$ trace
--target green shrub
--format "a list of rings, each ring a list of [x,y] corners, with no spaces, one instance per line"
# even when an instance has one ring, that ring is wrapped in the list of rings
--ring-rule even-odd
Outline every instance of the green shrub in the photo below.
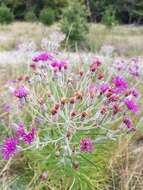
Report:
[[[74,44],[78,44],[78,45],[86,39],[86,35],[88,30],[87,23],[87,14],[85,6],[80,2],[75,0],[71,1],[70,0],[68,7],[63,10],[63,16],[61,22],[61,27],[62,31],[66,34],[69,44],[73,47],[76,45]]]
[[[117,24],[117,22],[114,9],[112,9],[114,8],[110,6],[108,7],[107,7],[103,15],[102,21],[104,25],[105,24],[108,28],[111,28]]]
[[[12,22],[14,20],[14,16],[12,12],[11,12],[9,8],[3,5],[0,7],[0,23],[4,24],[8,24]]]
[[[55,14],[53,10],[51,9],[43,9],[40,13],[40,20],[43,24],[48,25],[52,25],[54,23],[55,19]]]
[[[37,20],[37,18],[34,12],[35,11],[30,10],[32,11],[28,11],[25,16],[25,20],[29,22],[31,22],[32,20],[32,22]]]

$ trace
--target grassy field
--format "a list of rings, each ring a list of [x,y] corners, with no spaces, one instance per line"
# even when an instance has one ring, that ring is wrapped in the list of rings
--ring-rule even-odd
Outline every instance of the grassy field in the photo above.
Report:
[[[4,137],[14,134],[13,123],[17,123],[23,118],[27,126],[35,124],[35,119],[37,115],[45,119],[45,123],[38,126],[38,139],[29,147],[34,147],[32,150],[23,143],[20,148],[27,151],[20,152],[15,158],[11,158],[7,161],[3,161],[0,156],[0,190],[143,190],[142,177],[143,171],[141,162],[143,153],[142,144],[142,96],[139,97],[139,103],[141,107],[141,111],[139,115],[130,114],[134,124],[138,129],[133,133],[125,129],[114,141],[115,135],[122,117],[125,116],[121,113],[116,117],[112,117],[111,111],[103,121],[99,124],[106,124],[101,131],[97,128],[91,131],[86,129],[94,123],[94,117],[98,117],[97,113],[100,109],[100,103],[106,104],[105,97],[101,97],[97,94],[93,95],[95,99],[93,105],[87,105],[88,96],[86,90],[89,84],[97,81],[101,86],[102,82],[98,80],[96,75],[89,75],[88,70],[93,60],[98,58],[102,61],[103,65],[98,74],[104,73],[106,81],[112,84],[111,79],[115,74],[121,75],[126,78],[131,87],[136,87],[142,95],[142,78],[131,78],[126,70],[120,71],[115,70],[115,61],[120,55],[126,64],[128,68],[133,59],[129,57],[143,56],[143,50],[142,42],[143,38],[143,27],[129,26],[117,26],[111,30],[100,24],[89,25],[89,30],[88,39],[83,49],[76,52],[68,52],[62,47],[57,55],[56,59],[70,62],[69,70],[65,71],[65,74],[61,73],[57,76],[45,70],[44,66],[33,72],[29,66],[33,62],[32,58],[37,55],[41,48],[40,44],[42,39],[51,39],[51,34],[56,31],[60,32],[57,24],[49,28],[39,23],[16,22],[11,25],[5,26],[0,26],[0,69],[1,73],[0,78],[0,126],[1,130],[0,139],[0,146],[4,140]],[[78,119],[72,120],[68,115],[73,108],[71,105],[66,105],[65,109],[61,111],[59,121],[56,117],[51,119],[50,110],[52,103],[56,104],[64,97],[75,98],[73,94],[79,89],[84,93],[83,99],[77,101],[77,105],[74,108],[78,109],[83,112],[87,110],[87,120]],[[101,143],[95,143],[95,149],[92,154],[88,153],[79,154],[78,143],[83,136],[87,136],[93,139],[99,138],[101,132],[104,136],[109,129],[109,140]],[[9,93],[8,89],[17,88],[22,85],[26,85],[31,91],[31,96],[26,102],[24,109],[24,113],[16,106],[20,106],[19,101]],[[67,131],[75,134],[74,138],[69,142],[65,140],[61,144],[55,143],[53,139],[59,138],[61,134],[67,135]],[[18,49],[19,44],[26,44],[33,41],[36,45],[33,50]],[[46,96],[46,103],[47,109],[44,113],[39,106],[39,102]],[[15,106],[12,112],[4,110],[2,106],[7,103]],[[70,147],[75,147],[77,154],[77,158],[74,154],[69,156],[63,153],[70,151]],[[74,125],[74,127],[78,127],[79,131],[68,131],[70,125]],[[55,100],[48,99],[49,90],[53,93]],[[50,146],[44,142],[46,138],[52,142]],[[78,73],[84,72],[83,78],[79,79]],[[55,36],[54,43],[59,40],[60,36]],[[70,82],[72,86],[67,86],[66,82]],[[64,128],[59,128],[61,122]],[[138,63],[143,63],[142,58]],[[31,80],[25,80],[28,76]],[[52,130],[55,126],[56,130]]]
[[[142,55],[143,49],[142,45],[143,35],[143,29],[142,25],[137,27],[132,25],[124,26],[117,26],[110,30],[105,27],[104,25],[98,24],[90,24],[89,27],[89,31],[87,43],[84,48],[85,51],[99,52],[102,46],[109,45],[114,46],[116,50],[119,55],[134,56]],[[11,25],[7,26],[0,26],[0,50],[2,51],[14,49],[18,43],[33,40],[37,43],[38,43],[44,38],[48,38],[50,34],[54,31],[59,31],[58,23],[53,26],[49,28],[44,26],[40,23],[30,23],[20,22],[16,22]]]

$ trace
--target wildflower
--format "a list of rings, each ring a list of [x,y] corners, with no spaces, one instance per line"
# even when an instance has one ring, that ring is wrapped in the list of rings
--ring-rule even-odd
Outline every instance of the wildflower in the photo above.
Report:
[[[111,95],[113,96],[110,96],[108,100],[110,101],[108,102],[115,102],[119,100],[120,98],[120,97],[116,95]]]
[[[80,150],[83,152],[92,152],[93,150],[93,141],[89,138],[83,138],[85,139],[81,139],[80,142]]]
[[[75,117],[77,114],[77,110],[72,110],[70,113],[71,118],[72,117]]]
[[[106,113],[108,110],[106,107],[103,107],[100,112],[102,115]]]
[[[136,97],[139,97],[139,93],[136,89],[132,89],[130,92],[130,95],[131,93],[134,97],[138,98]]]
[[[135,113],[138,112],[139,109],[137,104],[132,100],[131,100],[128,98],[127,97],[124,101],[124,102],[128,109]]]
[[[90,66],[90,71],[92,72],[96,72],[96,71],[102,63],[101,62],[99,59],[96,59]]]
[[[133,124],[131,119],[127,117],[125,117],[123,118],[123,122],[127,127],[128,129],[132,129],[133,128]]]
[[[45,102],[44,98],[40,98],[38,101],[38,102],[40,105],[44,105],[45,103]]]
[[[62,98],[61,101],[61,105],[63,106],[68,103],[68,99],[66,98]]]
[[[77,100],[82,100],[83,98],[83,93],[79,91],[75,93],[75,96]]]
[[[96,90],[96,86],[94,84],[90,84],[88,87],[88,92],[90,96],[93,96],[95,94]]]
[[[100,93],[104,93],[108,91],[109,89],[109,84],[107,83],[103,83],[100,87]]]
[[[96,64],[94,63],[90,65],[90,70],[91,72],[95,72],[97,69],[98,68]]]
[[[25,133],[25,126],[23,122],[20,122],[16,131],[16,135],[20,138],[21,136],[22,138]]]
[[[23,86],[20,87],[14,91],[14,95],[19,98],[22,98],[27,96],[29,92],[28,89]]]
[[[115,66],[118,71],[124,70],[125,68],[126,63],[125,60],[118,58],[119,59],[115,60]]]
[[[128,86],[128,84],[123,77],[117,76],[118,77],[114,77],[112,81],[114,83],[115,87],[123,89],[126,89]]]
[[[5,139],[5,141],[2,147],[2,155],[4,160],[8,160],[11,156],[15,156],[17,152],[17,146],[19,143],[18,139],[17,139],[13,137],[8,137],[10,138]]]
[[[70,104],[74,104],[76,101],[76,97],[71,97],[69,101]]]
[[[84,72],[82,71],[79,72],[80,77],[82,77],[84,74]]]
[[[66,61],[56,60],[52,62],[51,65],[55,70],[57,70],[62,71],[60,70],[65,69],[66,71],[67,67],[67,62]]]
[[[49,53],[45,53],[47,52],[43,53],[42,53],[37,56],[36,55],[33,59],[34,62],[45,61],[52,60],[53,58],[53,56]]]
[[[81,116],[82,119],[86,117],[87,115],[88,117],[88,113],[87,112],[83,112],[82,111]]]
[[[121,110],[121,109],[118,104],[114,104],[113,107],[113,113],[114,115],[122,111]]]
[[[22,81],[24,78],[23,76],[19,76],[17,79],[18,82]]]
[[[22,134],[24,135],[22,136],[24,141],[28,144],[30,144],[34,141],[36,132],[36,128],[32,128],[32,130],[30,132]]]
[[[58,110],[60,108],[60,104],[58,103],[57,102],[54,106],[55,110]]]
[[[129,68],[129,73],[134,76],[138,77],[139,75],[139,66],[136,64],[131,64]]]
[[[52,115],[56,115],[58,112],[58,110],[54,108],[53,109],[52,107],[51,112]]]
[[[97,66],[97,67],[101,66],[102,63],[101,62],[97,57],[96,60],[95,59],[94,64],[98,65]]]
[[[103,73],[99,73],[98,76],[98,77],[99,80],[103,80],[104,78],[104,74]]]
[[[31,63],[33,64],[30,64],[30,67],[35,71],[37,67],[35,63]]]
[[[74,129],[68,129],[67,134],[66,132],[66,137],[69,141],[71,139],[74,131],[72,130]]]
[[[18,126],[18,130],[17,128],[16,133],[20,140],[23,140],[25,143],[30,144],[32,143],[35,137],[36,132],[36,128],[32,128],[30,132],[26,132],[25,130],[25,126],[24,123],[20,122]]]

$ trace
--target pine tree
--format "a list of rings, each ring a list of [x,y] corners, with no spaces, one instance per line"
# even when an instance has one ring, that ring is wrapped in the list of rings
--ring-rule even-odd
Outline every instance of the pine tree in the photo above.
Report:
[[[77,44],[79,45],[85,41],[87,32],[88,32],[87,21],[87,12],[86,7],[82,2],[75,0],[71,1],[70,0],[68,6],[63,12],[63,16],[61,22],[61,28],[62,30],[66,35],[70,45],[73,47]]]

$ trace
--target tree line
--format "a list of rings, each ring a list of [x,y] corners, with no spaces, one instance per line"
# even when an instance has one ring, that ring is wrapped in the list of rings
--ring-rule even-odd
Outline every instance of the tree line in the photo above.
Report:
[[[117,23],[126,24],[130,24],[134,23],[141,24],[143,23],[143,0],[76,0],[82,2],[80,3],[84,3],[88,12],[88,21],[91,22],[102,22],[103,19],[105,14],[107,14],[107,16],[114,15],[114,18],[119,22]],[[62,10],[68,7],[68,1],[70,0],[0,0],[0,5],[2,6],[4,5],[9,8],[12,13],[14,14],[14,18],[17,20],[24,20],[29,12],[30,16],[38,19],[40,15],[40,12],[44,9],[48,9],[53,12],[52,13],[54,16],[55,21],[57,21],[61,18],[62,14]]]

